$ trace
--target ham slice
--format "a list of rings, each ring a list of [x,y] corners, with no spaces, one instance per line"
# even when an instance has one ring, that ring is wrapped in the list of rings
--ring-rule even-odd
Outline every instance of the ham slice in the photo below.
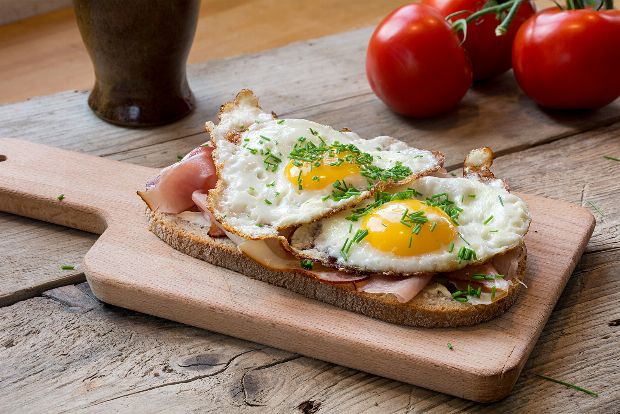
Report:
[[[208,209],[207,206],[208,195],[201,190],[197,190],[192,193],[191,198],[194,203],[202,213],[210,222],[210,227],[208,231],[208,234],[213,237],[221,237],[226,236],[225,231]]]
[[[177,214],[192,208],[195,203],[192,199],[192,195],[196,190],[205,192],[215,187],[217,180],[215,167],[212,157],[213,148],[209,146],[200,146],[189,153],[180,161],[162,170],[160,174],[148,183],[146,191],[141,191],[137,194],[142,198],[152,211]]]
[[[363,292],[379,294],[393,294],[400,303],[404,303],[408,302],[412,299],[429,283],[433,276],[433,274],[428,274],[423,276],[415,276],[404,278],[399,278],[384,276],[374,276],[366,283],[358,287],[358,290]]]
[[[302,272],[328,283],[347,283],[358,282],[367,279],[368,275],[354,275],[341,272],[327,268],[315,263],[312,270],[301,268],[300,261],[282,247],[279,241],[275,239],[267,239],[265,240],[244,240],[238,246],[240,251],[266,268],[277,271],[293,272]]]

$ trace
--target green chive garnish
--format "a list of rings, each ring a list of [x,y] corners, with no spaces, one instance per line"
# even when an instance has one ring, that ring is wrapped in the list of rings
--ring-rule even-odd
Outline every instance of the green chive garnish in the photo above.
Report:
[[[504,206],[504,203],[502,198],[501,195],[498,195],[498,198],[501,205]]]
[[[449,350],[453,350],[453,345],[449,342],[448,341],[447,346]]]
[[[598,397],[598,393],[595,392],[564,381],[558,380],[544,375],[538,374],[534,374],[537,376],[543,379],[560,384],[565,386],[585,393],[595,397]]]
[[[265,204],[270,205],[272,205],[272,202],[267,199],[264,199]]]
[[[611,160],[615,161],[620,162],[620,158],[613,157],[609,156],[603,156],[603,158],[610,160]]]
[[[459,237],[468,245],[471,246],[469,242],[465,239],[464,238],[460,233],[458,233]]]
[[[493,286],[491,290],[491,300],[493,301],[495,297],[496,291],[496,286]]]
[[[61,268],[61,270],[75,270],[75,267],[72,265],[62,265]]]
[[[591,201],[587,201],[588,204],[599,214],[600,214],[601,218],[605,215],[604,214],[602,210],[593,202]]]
[[[62,201],[65,197],[65,195],[63,194],[61,194],[57,196],[58,201]]]
[[[433,222],[430,229],[430,232],[433,232],[436,227],[437,222]]]
[[[301,268],[309,270],[312,270],[313,268],[313,263],[311,260],[307,259],[303,259],[300,263]]]
[[[284,124],[285,120],[283,119],[280,120],[279,121],[278,119],[277,124],[281,125]]]
[[[493,221],[494,216],[492,215],[488,217],[483,223],[484,225],[488,224],[492,219]]]
[[[450,253],[452,253],[454,249],[454,244],[453,242],[451,243],[450,244],[448,251]]]

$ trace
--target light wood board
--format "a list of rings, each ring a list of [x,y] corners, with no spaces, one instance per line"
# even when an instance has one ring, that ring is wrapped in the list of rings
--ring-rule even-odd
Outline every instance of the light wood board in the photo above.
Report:
[[[527,290],[507,314],[490,322],[473,327],[453,329],[426,329],[403,327],[382,322],[330,306],[189,257],[172,249],[146,230],[144,207],[135,193],[156,170],[113,161],[21,141],[0,139],[0,158],[7,157],[0,165],[0,210],[96,233],[104,233],[85,257],[83,269],[96,296],[108,303],[273,346],[469,399],[484,402],[500,399],[509,393],[591,235],[595,220],[587,210],[568,203],[535,196],[524,196],[530,207],[533,219],[526,241],[528,249]],[[447,347],[447,342],[459,343],[452,352]],[[62,202],[56,198],[59,194],[66,195]]]

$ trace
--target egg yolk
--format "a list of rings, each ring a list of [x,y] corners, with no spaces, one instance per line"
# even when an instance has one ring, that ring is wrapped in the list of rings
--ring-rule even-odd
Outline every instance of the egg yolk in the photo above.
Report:
[[[326,156],[317,167],[318,161],[313,163],[309,162],[302,162],[302,166],[297,166],[293,164],[293,160],[286,166],[285,171],[286,176],[293,186],[300,190],[318,190],[333,185],[337,180],[342,180],[351,175],[358,175],[360,171],[360,166],[353,161],[345,160],[346,156],[352,153],[344,151],[332,157]]]
[[[415,256],[435,251],[449,244],[457,234],[456,230],[449,216],[441,209],[427,205],[418,200],[399,200],[385,203],[373,211],[364,218],[361,224],[362,229],[369,230],[365,241],[380,251],[389,252],[399,256]],[[424,223],[416,223],[419,217],[424,217],[429,220]]]

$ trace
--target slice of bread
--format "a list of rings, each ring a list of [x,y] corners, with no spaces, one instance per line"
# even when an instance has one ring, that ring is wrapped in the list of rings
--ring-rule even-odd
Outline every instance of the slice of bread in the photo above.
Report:
[[[267,269],[238,251],[236,245],[228,238],[213,238],[207,235],[208,229],[180,218],[175,215],[156,212],[146,209],[150,230],[170,246],[188,255],[237,272],[249,277],[291,290],[302,295],[354,312],[395,324],[423,327],[453,327],[474,325],[494,318],[503,313],[516,301],[521,284],[518,280],[523,280],[525,275],[526,254],[522,254],[518,267],[517,273],[510,281],[510,286],[506,295],[488,304],[473,305],[456,301],[445,294],[446,289],[440,289],[432,282],[412,300],[406,303],[401,303],[391,294],[374,294],[357,291],[352,283],[332,284],[324,282],[300,272],[284,272]]]

